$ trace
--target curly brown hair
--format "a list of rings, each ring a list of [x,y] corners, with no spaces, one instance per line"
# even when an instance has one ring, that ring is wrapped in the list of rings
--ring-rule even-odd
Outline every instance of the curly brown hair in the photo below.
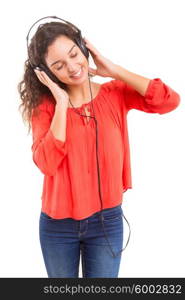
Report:
[[[37,65],[42,64],[46,65],[45,57],[47,53],[48,48],[60,35],[64,35],[71,39],[75,43],[76,32],[68,24],[59,22],[49,22],[51,23],[40,24],[36,32],[32,38],[29,47],[28,45],[29,58],[25,61],[24,66],[24,72],[23,79],[18,84],[17,88],[20,95],[21,103],[17,109],[21,111],[23,122],[28,124],[28,135],[31,128],[31,120],[32,112],[42,101],[43,95],[52,96],[52,94],[48,87],[41,83],[34,71],[31,65],[39,66]],[[66,90],[67,88],[65,84],[61,82],[61,87]],[[49,98],[51,101],[55,101],[53,97]]]

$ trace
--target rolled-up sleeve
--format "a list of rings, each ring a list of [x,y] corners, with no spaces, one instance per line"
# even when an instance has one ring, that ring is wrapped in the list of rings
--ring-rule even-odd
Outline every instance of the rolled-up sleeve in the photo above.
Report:
[[[51,176],[55,175],[57,169],[62,162],[65,157],[67,153],[67,143],[60,140],[56,139],[51,130],[50,127],[52,119],[51,112],[50,112],[46,103],[39,104],[39,112],[37,116],[33,111],[31,119],[32,127],[32,134],[33,142],[31,147],[32,151],[32,157],[34,162],[43,174]]]
[[[127,83],[125,86],[125,98],[126,106],[128,110],[133,109],[137,109],[146,112],[151,113],[155,113],[164,114],[169,112],[173,110],[178,106],[180,102],[180,98],[179,94],[172,89],[172,88],[167,85],[159,78],[153,78],[155,79],[151,79],[148,85],[145,95],[143,96],[140,94],[130,86]]]

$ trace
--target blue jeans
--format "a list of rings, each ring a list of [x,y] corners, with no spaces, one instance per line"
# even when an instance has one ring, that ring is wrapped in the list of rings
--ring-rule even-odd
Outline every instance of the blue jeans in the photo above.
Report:
[[[115,207],[102,210],[102,213],[104,217],[104,225],[105,231],[112,249],[116,255],[119,251],[120,253],[114,257],[113,256],[104,234],[99,212],[96,213],[87,218],[80,220],[76,220],[71,218],[59,219],[54,219],[41,211],[39,225],[39,231],[41,247],[44,261],[48,276],[57,278],[59,277],[66,278],[79,277],[79,268],[80,254],[81,252],[82,266],[82,272],[83,278],[92,277],[96,278],[103,277],[114,278],[118,277],[122,251],[121,253],[120,251],[123,245],[123,213],[121,205]]]

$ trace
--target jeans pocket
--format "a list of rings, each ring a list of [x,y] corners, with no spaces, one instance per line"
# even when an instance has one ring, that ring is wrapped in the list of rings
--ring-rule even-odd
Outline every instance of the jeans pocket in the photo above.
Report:
[[[123,212],[121,206],[118,206],[118,207],[111,209],[107,211],[105,211],[101,214],[103,214],[104,221],[109,221],[113,220],[112,221],[122,218]]]

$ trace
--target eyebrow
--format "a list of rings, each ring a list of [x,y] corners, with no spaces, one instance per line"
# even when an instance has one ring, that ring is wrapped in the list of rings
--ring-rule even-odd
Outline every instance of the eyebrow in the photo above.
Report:
[[[50,67],[59,62],[61,61],[59,60],[58,60],[54,62],[50,65]],[[74,44],[70,50],[69,49],[68,55],[76,45]]]

